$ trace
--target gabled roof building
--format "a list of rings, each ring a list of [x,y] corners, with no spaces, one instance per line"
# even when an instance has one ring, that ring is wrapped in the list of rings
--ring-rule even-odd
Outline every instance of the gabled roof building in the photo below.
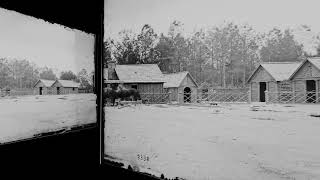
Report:
[[[157,64],[144,64],[116,65],[116,61],[111,61],[108,64],[108,68],[104,72],[104,81],[106,85],[113,84],[122,84],[126,88],[132,88],[137,89],[140,94],[150,94],[163,93],[163,85],[165,82],[164,77],[162,73]]]
[[[260,64],[248,79],[247,81],[249,85],[250,93],[250,97],[251,101],[256,102],[266,102],[265,91],[271,92],[292,91],[293,87],[292,88],[292,83],[289,79],[292,74],[297,70],[301,63],[302,62],[271,62],[265,63],[265,62]]]
[[[249,78],[248,81],[250,89],[250,95],[251,101],[258,102],[262,102],[266,101],[265,92],[266,90],[268,93],[269,99],[278,99],[278,101],[290,102],[295,103],[320,103],[320,57],[310,57],[301,62],[283,62],[261,63],[257,69],[253,73]]]
[[[165,79],[164,88],[166,92],[170,93],[170,97],[171,101],[186,102],[193,102],[196,100],[197,90],[199,86],[198,85],[194,79],[188,71],[184,71],[182,72],[166,74],[163,74]]]

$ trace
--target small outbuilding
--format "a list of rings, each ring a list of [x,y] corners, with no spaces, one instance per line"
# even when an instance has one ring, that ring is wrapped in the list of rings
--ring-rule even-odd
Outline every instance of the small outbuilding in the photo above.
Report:
[[[56,80],[52,85],[52,90],[54,94],[77,94],[79,89],[80,83],[75,82],[71,80]]]
[[[43,95],[52,94],[51,87],[55,81],[54,80],[50,80],[40,79],[35,83],[34,88],[34,93],[37,95]]]
[[[114,84],[114,85],[121,84],[126,88],[132,88],[137,89],[140,94],[156,94],[163,93],[163,86],[164,82],[163,75],[157,64],[139,64],[121,65],[117,65],[115,61],[110,61],[107,68],[104,73],[105,82],[105,86],[109,85]]]
[[[166,74],[163,74],[165,79],[164,87],[165,91],[165,92],[170,93],[170,100],[173,101],[177,101],[181,103],[184,102],[193,102],[196,100],[198,85],[195,80],[188,71],[184,71],[182,72]]]
[[[272,92],[276,95],[278,93],[285,92],[289,92],[293,90],[293,83],[289,79],[294,72],[298,69],[302,62],[265,62],[260,64],[248,79],[247,82],[249,84],[250,98],[252,102],[266,102],[265,91]],[[272,93],[269,94],[272,95]]]
[[[293,91],[295,94],[295,102],[311,102],[313,103],[320,102],[320,57],[314,57],[312,58],[308,58],[301,63],[300,65],[289,78],[293,85]]]

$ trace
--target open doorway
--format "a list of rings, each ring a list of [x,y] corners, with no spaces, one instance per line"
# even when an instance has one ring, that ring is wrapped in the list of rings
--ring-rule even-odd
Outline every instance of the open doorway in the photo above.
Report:
[[[265,102],[265,96],[266,86],[266,82],[260,82],[259,85],[260,92],[259,90],[260,97],[258,98],[260,98],[260,102]]]
[[[43,93],[43,87],[39,87],[39,94],[42,95]]]
[[[57,93],[59,96],[60,92],[60,87],[57,87]]]
[[[307,103],[315,103],[316,99],[316,84],[315,80],[306,80],[306,84],[307,98],[306,96]]]
[[[184,90],[184,102],[189,102],[190,104],[191,100],[191,89],[189,87],[185,87]]]

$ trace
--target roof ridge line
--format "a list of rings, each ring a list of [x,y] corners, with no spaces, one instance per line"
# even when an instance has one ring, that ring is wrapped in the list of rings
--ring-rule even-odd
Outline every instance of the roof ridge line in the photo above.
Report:
[[[126,66],[131,66],[144,65],[159,65],[155,63],[156,64],[117,64],[116,67],[119,66],[128,65]],[[107,68],[106,67],[106,69],[107,69]]]
[[[301,61],[296,61],[294,62],[263,62],[259,64],[288,64],[301,63]]]

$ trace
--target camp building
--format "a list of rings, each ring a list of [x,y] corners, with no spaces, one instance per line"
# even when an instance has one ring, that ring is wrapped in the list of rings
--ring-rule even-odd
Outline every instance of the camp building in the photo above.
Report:
[[[48,80],[40,79],[35,83],[34,88],[34,93],[37,95],[43,95],[52,94],[51,88],[52,84],[56,81],[52,80]]]
[[[165,81],[164,86],[165,92],[170,94],[170,100],[173,101],[177,101],[181,103],[184,102],[195,102],[197,94],[198,85],[194,79],[188,71],[183,71],[183,72],[164,74]]]
[[[302,62],[269,62],[267,63],[265,62],[260,64],[248,79],[247,81],[249,85],[250,98],[252,102],[266,102],[265,91],[272,92],[285,92],[293,90],[293,86],[292,81],[289,80],[290,76],[297,70],[301,63]]]
[[[293,86],[293,90],[295,94],[295,101],[297,102],[301,102],[305,101],[310,102],[315,102],[319,103],[320,101],[320,57],[314,57],[312,58],[308,58],[301,63],[300,65],[290,77],[289,80],[292,81]]]
[[[132,88],[137,89],[140,94],[150,94],[163,93],[163,88],[164,80],[163,75],[157,64],[140,64],[120,65],[116,65],[116,61],[109,61],[107,70],[106,68],[104,74],[105,81],[104,81],[106,85],[111,84],[122,84],[126,88]]]
[[[75,82],[71,80],[56,80],[52,85],[51,87],[53,92],[53,94],[74,94],[78,93],[78,88],[79,90],[80,83]]]

